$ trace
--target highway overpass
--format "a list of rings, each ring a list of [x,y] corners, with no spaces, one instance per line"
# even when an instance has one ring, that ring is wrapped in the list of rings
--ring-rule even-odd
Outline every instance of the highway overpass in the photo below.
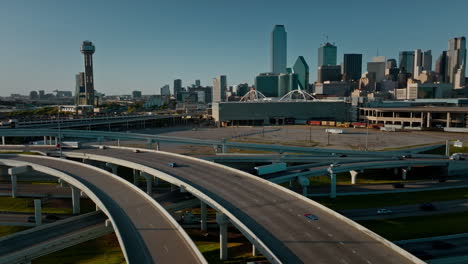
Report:
[[[223,214],[273,263],[308,263],[312,261],[318,263],[423,263],[418,259],[367,229],[321,205],[292,191],[249,174],[211,162],[175,154],[158,151],[149,151],[141,149],[138,154],[129,148],[109,148],[103,149],[85,149],[63,152],[65,156],[86,161],[105,162],[116,171],[117,164],[143,172],[178,186],[184,191],[190,192],[207,204]],[[312,214],[318,217],[318,222],[307,218],[307,214]],[[175,162],[178,166],[173,168],[167,164]],[[225,235],[221,227],[222,238]]]
[[[13,167],[24,166],[30,166],[37,171],[58,177],[73,186],[72,191],[79,196],[79,190],[85,192],[109,218],[115,231],[125,257],[128,263],[207,263],[200,252],[182,228],[158,203],[139,189],[126,181],[104,170],[88,165],[67,160],[48,157],[25,155],[14,155],[2,154],[0,158],[0,164]]]
[[[101,236],[113,232],[112,226],[105,223],[107,217],[101,212],[94,212],[82,215],[55,222],[56,223],[46,224],[0,238],[0,264],[20,264],[60,250]]]
[[[48,142],[52,142],[51,137],[57,138],[90,139],[99,142],[106,140],[130,140],[143,141],[150,150],[154,147],[159,151],[159,142],[211,146],[221,149],[221,152],[226,152],[228,148],[251,149],[264,151],[268,151],[284,153],[299,153],[332,154],[336,155],[341,154],[362,156],[368,156],[372,155],[381,157],[386,156],[397,156],[403,153],[416,153],[440,147],[440,144],[408,149],[404,149],[389,151],[362,151],[350,150],[330,149],[290,146],[267,144],[247,143],[223,140],[213,140],[186,138],[144,134],[103,131],[73,130],[65,129],[58,130],[56,129],[20,129],[0,129],[0,135],[4,144],[5,142],[5,137],[44,137],[44,143]],[[54,142],[58,142],[55,138]]]

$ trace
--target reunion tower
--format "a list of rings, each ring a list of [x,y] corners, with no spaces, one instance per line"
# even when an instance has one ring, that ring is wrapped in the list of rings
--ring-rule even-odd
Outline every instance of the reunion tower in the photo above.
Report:
[[[94,105],[94,89],[93,66],[93,55],[95,51],[95,47],[91,41],[83,41],[80,49],[84,56],[84,64],[85,68],[83,84],[84,84],[84,96],[81,98],[86,99],[81,102],[81,104]]]

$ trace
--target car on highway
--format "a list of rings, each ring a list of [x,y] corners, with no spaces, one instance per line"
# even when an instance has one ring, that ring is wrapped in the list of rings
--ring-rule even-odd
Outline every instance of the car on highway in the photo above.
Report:
[[[450,158],[452,160],[468,160],[468,154],[466,153],[455,153],[451,155]]]
[[[436,209],[435,205],[431,203],[423,203],[420,205],[420,209],[424,211],[435,211]]]
[[[133,152],[136,153],[140,153],[140,150],[138,149],[134,149]]]
[[[46,216],[45,219],[48,220],[56,221],[57,220],[61,220],[59,219],[61,218],[56,215],[50,214]]]
[[[335,163],[330,164],[330,167],[340,167],[341,165],[335,162]]]
[[[178,166],[175,162],[171,162],[173,163],[169,163],[169,166],[174,168]]]
[[[401,158],[402,159],[412,158],[412,155],[410,154],[404,154],[406,155],[402,155]]]
[[[382,215],[392,214],[393,212],[392,210],[383,208],[382,209],[378,209],[377,212],[377,214]]]
[[[394,183],[393,186],[395,188],[404,188],[405,186],[405,184],[403,183]]]
[[[319,218],[315,215],[311,214],[304,214],[304,215],[307,219],[317,221],[318,219]]]

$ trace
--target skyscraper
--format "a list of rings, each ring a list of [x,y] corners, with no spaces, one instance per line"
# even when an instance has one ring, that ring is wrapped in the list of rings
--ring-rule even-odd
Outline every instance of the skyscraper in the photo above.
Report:
[[[182,81],[181,79],[177,79],[175,80],[174,81],[173,90],[176,101],[182,101]]]
[[[323,44],[318,49],[318,66],[331,65],[336,65],[337,63],[337,48],[336,46],[328,42]]]
[[[414,51],[401,51],[399,55],[399,64],[400,70],[404,70],[406,73],[410,73],[413,74],[414,58]]]
[[[170,94],[170,89],[169,85],[165,84],[167,85],[164,85],[164,86],[160,88],[160,95],[165,96],[170,96],[171,92]]]
[[[372,62],[368,62],[367,66],[367,70],[370,76],[371,75],[376,79],[372,79],[376,82],[379,82],[385,79],[385,75],[386,61],[385,57],[381,56],[377,56],[379,57],[373,57],[373,61]]]
[[[458,79],[462,80],[465,78],[466,58],[466,41],[465,37],[460,37],[458,38],[453,38],[449,40],[449,48],[447,52],[447,72],[446,76],[447,78],[447,82],[454,84],[455,80],[455,75],[459,73]]]
[[[270,57],[271,63],[271,73],[286,73],[287,59],[287,33],[285,29],[284,25],[275,25],[275,26],[271,34],[271,53]]]
[[[221,75],[213,79],[213,92],[212,101],[215,102],[222,102],[226,101],[227,83],[227,79],[225,75]]]
[[[443,51],[441,55],[439,57],[436,62],[435,69],[436,74],[437,72],[437,77],[439,82],[443,83],[447,82],[446,73],[447,75],[447,51]]]
[[[429,50],[422,52],[421,49],[417,49],[414,53],[413,73],[413,77],[414,79],[418,79],[420,74],[424,71],[431,71],[432,69],[432,57],[431,50]]]
[[[297,74],[298,79],[298,83],[301,89],[306,91],[309,92],[309,67],[305,60],[303,56],[299,56],[295,63],[293,67],[294,73]]]
[[[350,81],[356,81],[360,79],[361,78],[362,70],[362,54],[344,54],[343,67],[343,80]]]
[[[94,88],[93,65],[93,55],[95,51],[95,47],[91,41],[83,41],[80,49],[82,54],[84,55],[84,64],[85,68],[84,75],[84,93],[76,94],[77,98],[77,104],[82,105],[94,105]]]
[[[322,83],[326,81],[340,81],[342,76],[341,75],[341,66],[339,65],[323,65],[318,67],[317,81],[318,83]]]

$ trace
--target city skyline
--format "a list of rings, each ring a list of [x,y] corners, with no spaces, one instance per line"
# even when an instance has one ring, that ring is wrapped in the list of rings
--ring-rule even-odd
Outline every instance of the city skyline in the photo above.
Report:
[[[134,90],[140,90],[145,94],[156,94],[163,85],[172,83],[174,79],[181,78],[185,87],[199,79],[203,85],[210,85],[213,78],[222,74],[228,77],[230,86],[246,82],[253,85],[257,73],[269,71],[269,35],[273,26],[277,24],[284,24],[288,32],[287,67],[292,67],[298,56],[303,56],[311,67],[310,82],[317,79],[316,72],[317,48],[326,41],[325,35],[329,36],[329,41],[338,47],[337,64],[343,63],[343,53],[363,53],[363,66],[377,54],[398,60],[399,51],[431,50],[434,60],[445,50],[449,39],[468,35],[465,27],[467,20],[460,7],[443,21],[414,21],[406,27],[396,30],[395,21],[390,28],[383,19],[381,30],[371,27],[366,30],[364,25],[372,26],[370,22],[376,14],[363,18],[356,18],[355,24],[362,28],[362,32],[356,31],[352,33],[339,27],[344,18],[337,18],[335,22],[324,24],[317,23],[327,15],[317,11],[317,17],[306,19],[299,14],[279,16],[262,16],[252,21],[239,19],[223,20],[217,24],[203,16],[221,8],[227,8],[233,11],[243,10],[247,17],[264,8],[276,15],[284,10],[273,5],[266,7],[258,3],[225,3],[220,7],[211,7],[208,2],[197,6],[190,4],[183,12],[184,16],[196,15],[199,20],[190,25],[178,20],[168,26],[160,21],[168,18],[161,10],[174,10],[177,4],[164,3],[159,6],[149,3],[133,6],[122,4],[109,8],[106,1],[94,4],[93,13],[86,15],[89,21],[78,20],[84,7],[77,7],[64,3],[23,1],[1,5],[0,12],[0,31],[8,37],[7,48],[0,51],[1,95],[5,96],[14,93],[28,94],[32,90],[75,90],[75,73],[82,71],[82,56],[77,50],[82,40],[89,39],[100,48],[94,59],[96,91],[108,94],[128,94]],[[317,10],[329,11],[336,15],[345,13],[347,9],[360,8],[367,0],[359,3],[343,3],[338,7],[328,7],[302,2],[305,7],[313,7]],[[417,10],[436,14],[439,10],[435,3],[427,2]],[[431,28],[431,35],[425,30],[414,32],[414,28],[423,24],[427,28]],[[400,12],[411,14],[412,2]],[[130,20],[121,22],[117,18],[125,13]],[[366,7],[369,14],[384,8]],[[460,1],[458,7],[468,6],[465,2]],[[42,52],[46,46],[54,52]],[[49,11],[49,18],[40,17]],[[216,35],[220,41],[212,41]],[[55,12],[50,16],[51,9]]]

